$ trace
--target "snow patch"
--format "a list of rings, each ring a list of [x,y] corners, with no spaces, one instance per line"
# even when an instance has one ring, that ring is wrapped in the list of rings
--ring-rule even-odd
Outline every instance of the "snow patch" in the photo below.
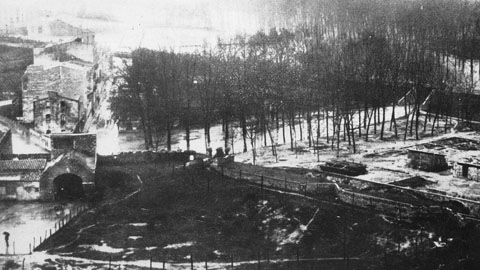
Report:
[[[179,248],[192,246],[196,243],[192,241],[189,241],[189,242],[173,244],[168,245],[163,248],[164,249],[179,249]]]
[[[144,237],[141,236],[130,236],[127,238],[133,240],[137,240]]]
[[[101,244],[103,245],[80,245],[79,247],[87,249],[101,252],[106,253],[119,253],[125,251],[123,248],[114,248],[110,247],[105,243]]]
[[[129,223],[128,225],[132,226],[139,227],[147,226],[147,223]]]

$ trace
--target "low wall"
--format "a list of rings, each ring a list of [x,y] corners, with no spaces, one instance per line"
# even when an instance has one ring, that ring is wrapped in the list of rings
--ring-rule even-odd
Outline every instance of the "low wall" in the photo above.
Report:
[[[175,152],[164,152],[142,151],[135,152],[123,152],[116,155],[97,155],[97,166],[111,166],[133,164],[151,163],[158,162],[180,162],[184,163],[188,162],[191,158],[192,155],[194,160],[197,154],[193,151]]]
[[[358,207],[385,212],[393,214],[401,218],[409,218],[421,212],[424,206],[411,204],[403,202],[346,190],[340,187],[336,182],[341,181],[364,181],[348,176],[334,174],[327,172],[322,172],[321,176],[333,182],[327,183],[313,183],[290,181],[286,179],[280,179],[257,174],[248,174],[222,167],[213,167],[219,172],[228,177],[235,179],[252,182],[263,187],[288,191],[307,196],[318,196],[322,194],[329,194],[338,197],[341,202]],[[428,193],[423,195],[428,198],[441,202],[450,201],[446,196]],[[478,210],[479,203],[467,205],[470,210]],[[371,183],[376,184],[381,185],[378,183]],[[429,198],[427,195],[431,195]],[[397,188],[396,186],[391,186]]]

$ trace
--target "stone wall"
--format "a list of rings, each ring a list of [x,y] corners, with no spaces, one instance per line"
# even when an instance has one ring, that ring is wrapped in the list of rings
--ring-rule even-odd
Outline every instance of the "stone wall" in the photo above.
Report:
[[[408,166],[412,168],[421,170],[426,171],[430,171],[435,172],[442,171],[448,169],[448,165],[444,155],[437,154],[433,153],[414,150],[409,150],[408,155],[409,163],[408,161]]]
[[[480,169],[479,167],[474,165],[470,166],[468,164],[456,163],[453,166],[453,172],[454,176],[459,177],[464,177],[463,172],[464,169],[463,169],[466,165],[468,168],[467,175],[467,179],[479,182],[480,180]]]
[[[97,155],[97,166],[111,166],[131,164],[151,163],[156,162],[180,162],[185,163],[189,161],[191,156],[196,157],[196,153],[194,151],[176,152],[163,152],[141,151],[135,152],[123,152],[119,154],[115,155],[106,155],[108,156]]]
[[[95,158],[96,154],[96,134],[53,134],[50,136],[51,140],[51,151],[52,159],[54,159],[61,154],[74,150],[88,157]]]

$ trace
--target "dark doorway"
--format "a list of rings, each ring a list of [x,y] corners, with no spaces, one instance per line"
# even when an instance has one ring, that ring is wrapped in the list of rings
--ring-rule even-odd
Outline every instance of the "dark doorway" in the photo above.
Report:
[[[82,184],[82,179],[78,176],[74,174],[66,173],[68,174],[64,174],[57,176],[54,180],[54,184],[55,200],[73,200],[85,197],[85,195]]]
[[[468,166],[466,165],[462,165],[462,176],[468,178]]]

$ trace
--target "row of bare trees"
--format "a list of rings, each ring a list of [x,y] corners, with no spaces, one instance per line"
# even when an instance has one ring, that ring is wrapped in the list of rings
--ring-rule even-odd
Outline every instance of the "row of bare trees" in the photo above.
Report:
[[[251,36],[238,36],[230,40],[220,40],[214,48],[205,46],[192,53],[180,53],[139,49],[132,52],[132,62],[126,68],[123,82],[112,99],[112,110],[120,119],[141,119],[147,148],[157,148],[163,141],[170,150],[172,142],[172,129],[184,128],[188,149],[190,140],[190,131],[193,126],[203,126],[206,135],[205,146],[210,146],[210,127],[221,120],[223,126],[225,147],[232,145],[233,131],[237,129],[243,139],[243,151],[256,148],[257,144],[271,145],[275,155],[277,143],[290,143],[294,149],[296,137],[307,138],[310,146],[318,144],[323,133],[327,142],[338,147],[341,140],[346,140],[355,152],[357,138],[368,140],[372,133],[378,133],[382,140],[388,123],[396,137],[407,138],[407,133],[418,139],[422,130],[426,128],[426,117],[433,117],[435,122],[442,116],[451,114],[453,92],[471,93],[476,87],[474,75],[479,52],[475,49],[478,42],[480,25],[476,2],[457,2],[445,0],[402,0],[321,1],[297,0],[296,6],[286,0],[273,2],[268,5],[270,19],[276,24],[284,27],[263,31]],[[403,106],[406,118],[403,134],[399,134],[395,107]],[[429,115],[421,115],[422,105],[428,96]],[[468,119],[472,117],[466,108],[462,117]],[[388,107],[392,107],[391,115],[387,115]]]

